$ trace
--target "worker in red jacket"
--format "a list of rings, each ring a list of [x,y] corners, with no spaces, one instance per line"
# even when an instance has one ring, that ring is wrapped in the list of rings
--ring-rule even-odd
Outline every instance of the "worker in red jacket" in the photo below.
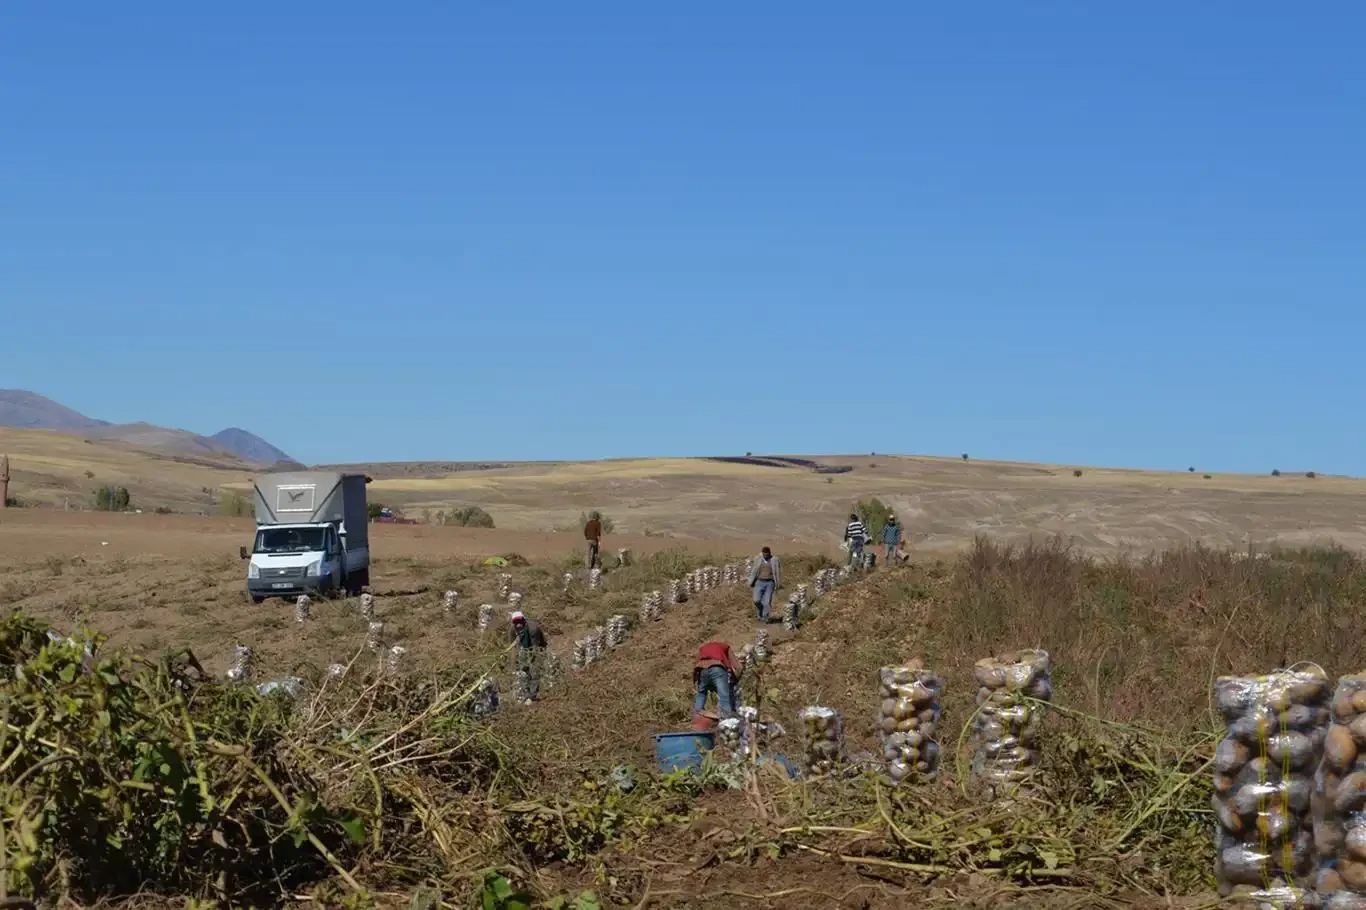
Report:
[[[696,688],[694,711],[698,714],[704,710],[708,693],[715,693],[719,710],[723,716],[732,716],[738,709],[738,684],[741,674],[736,668],[729,645],[721,641],[710,641],[699,647],[693,671],[693,681]]]

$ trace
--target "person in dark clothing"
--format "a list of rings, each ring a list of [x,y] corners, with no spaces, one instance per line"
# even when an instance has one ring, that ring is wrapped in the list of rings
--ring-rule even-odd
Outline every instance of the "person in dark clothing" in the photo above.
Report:
[[[538,698],[540,670],[544,660],[547,648],[547,642],[539,623],[528,619],[522,611],[518,610],[511,613],[510,618],[509,641],[516,645],[515,665],[517,671],[525,673],[527,678],[526,705]]]
[[[600,555],[600,547],[602,532],[602,525],[600,513],[594,510],[590,516],[584,527],[584,535],[588,543],[588,551],[589,569],[596,568],[601,568]]]
[[[728,644],[721,641],[708,641],[699,648],[693,671],[693,680],[696,691],[694,713],[701,713],[706,705],[708,693],[715,693],[720,713],[726,717],[734,715],[738,709],[738,684],[741,674],[737,670]]]

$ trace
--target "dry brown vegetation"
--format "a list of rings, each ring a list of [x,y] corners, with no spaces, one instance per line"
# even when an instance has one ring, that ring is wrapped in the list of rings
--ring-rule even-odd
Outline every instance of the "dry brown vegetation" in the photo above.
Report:
[[[579,542],[571,536],[484,531],[384,528],[374,582],[388,641],[407,645],[412,669],[398,688],[347,689],[327,710],[372,703],[387,725],[422,716],[412,762],[376,771],[380,797],[352,771],[333,775],[317,727],[283,715],[260,754],[286,768],[309,762],[310,774],[287,778],[289,798],[315,792],[330,811],[350,811],[388,832],[379,843],[352,844],[322,815],[314,826],[337,862],[322,861],[306,843],[294,857],[286,893],[313,893],[325,903],[406,905],[414,887],[436,887],[448,906],[464,906],[480,892],[477,871],[491,866],[542,901],[592,890],[604,904],[676,906],[1204,906],[1211,897],[1207,766],[1215,729],[1208,701],[1214,674],[1259,672],[1297,660],[1315,660],[1333,674],[1366,667],[1358,626],[1366,600],[1366,565],[1343,550],[1276,551],[1265,559],[1189,546],[1150,557],[1097,561],[1056,542],[1013,548],[980,540],[960,557],[877,573],[819,600],[799,633],[774,632],[776,654],[756,687],[765,711],[788,723],[802,705],[821,702],[846,713],[851,750],[874,746],[875,670],[915,655],[947,676],[946,773],[938,784],[890,793],[870,778],[795,784],[766,773],[742,790],[730,790],[717,773],[690,781],[652,776],[652,734],[687,725],[691,655],[700,640],[717,635],[740,645],[754,634],[746,588],[722,588],[672,610],[601,664],[568,678],[531,709],[509,704],[489,725],[431,726],[430,700],[485,669],[511,690],[500,636],[474,630],[476,605],[492,601],[496,572],[477,557],[508,553],[516,583],[558,650],[615,611],[634,617],[640,594],[693,566],[752,553],[744,542],[678,548],[667,540],[641,537],[638,565],[608,573],[602,592],[560,594],[561,573],[577,568]],[[366,631],[353,600],[318,603],[309,622],[297,625],[287,604],[246,605],[235,523],[151,516],[80,516],[95,526],[22,525],[32,534],[47,529],[47,556],[9,552],[0,563],[0,603],[67,632],[85,626],[111,635],[109,643],[153,654],[189,645],[213,677],[221,675],[236,641],[256,647],[263,678],[297,673],[320,686],[321,668],[359,653]],[[1055,656],[1055,702],[1043,798],[1013,812],[962,793],[958,733],[972,712],[971,664],[979,656],[1025,646],[1045,647]],[[152,862],[161,848],[148,843],[145,888],[215,897],[215,881],[171,877]],[[253,903],[286,900],[279,887],[243,873],[247,853],[215,857]],[[782,552],[788,591],[827,559]],[[634,766],[639,786],[627,796],[601,784],[612,767]],[[207,685],[202,706],[223,737],[223,700]],[[444,616],[439,602],[446,588],[462,593],[459,615]],[[93,901],[101,888],[67,882],[73,896]],[[267,827],[290,828],[262,796]],[[230,782],[236,765],[218,762],[213,773]],[[0,776],[12,788],[22,760]],[[346,877],[371,896],[359,901]]]

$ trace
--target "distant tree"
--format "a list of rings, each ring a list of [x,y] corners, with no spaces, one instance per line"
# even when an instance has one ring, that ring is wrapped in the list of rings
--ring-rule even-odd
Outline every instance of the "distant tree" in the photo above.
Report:
[[[372,521],[380,517],[383,511],[387,507],[383,504],[378,502],[371,502],[367,504],[367,519]]]
[[[251,501],[244,495],[235,491],[225,491],[219,498],[216,505],[219,514],[226,517],[250,517],[254,515],[254,507]]]
[[[882,530],[892,512],[891,508],[875,497],[868,500],[860,501],[855,504],[853,511],[863,522],[872,540],[879,541]]]
[[[1084,472],[1080,469],[1074,469],[1073,476],[1078,478],[1083,476]]]
[[[173,514],[173,510],[171,508],[164,506],[159,506],[154,509],[154,513],[160,515],[166,515]]]
[[[455,509],[449,512],[438,513],[438,521],[442,524],[450,526],[481,528],[494,528],[495,524],[491,515],[480,507],[471,505]]]
[[[1194,473],[1196,469],[1192,466],[1188,468],[1188,472],[1190,473]]]
[[[1282,472],[1278,469],[1273,469],[1270,476],[1276,477],[1280,477]]]
[[[1315,479],[1317,475],[1315,471],[1309,471],[1304,475],[1309,479]]]
[[[590,512],[581,512],[579,519],[579,527],[581,528],[586,524],[590,517],[597,516],[600,522],[602,533],[607,535],[615,531],[615,522],[610,516],[597,510]]]
[[[969,454],[967,453],[963,453],[961,457],[964,462],[968,462],[969,460]]]
[[[94,500],[94,508],[98,511],[127,511],[132,503],[129,491],[124,487],[102,486],[95,491]]]

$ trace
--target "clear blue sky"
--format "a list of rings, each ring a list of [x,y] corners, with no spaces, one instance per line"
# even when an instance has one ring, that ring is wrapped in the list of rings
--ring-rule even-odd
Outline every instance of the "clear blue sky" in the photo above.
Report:
[[[657,4],[653,3],[4,3],[0,19],[0,387],[28,387],[105,420],[143,420],[207,432],[240,424],[305,460],[533,458],[715,453],[896,451],[1156,467],[1366,472],[1366,338],[1366,7],[1359,3],[1078,3]]]

